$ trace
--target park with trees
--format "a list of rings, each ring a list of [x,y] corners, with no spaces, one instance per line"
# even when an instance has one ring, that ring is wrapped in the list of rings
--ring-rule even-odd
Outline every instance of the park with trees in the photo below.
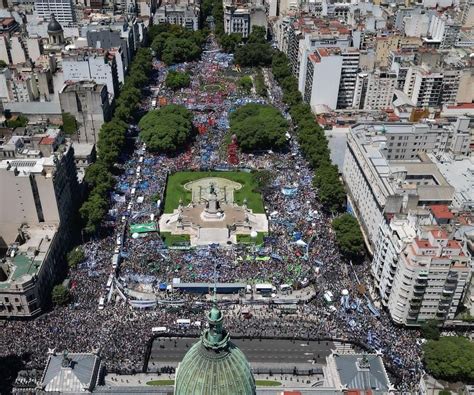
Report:
[[[149,112],[140,120],[139,125],[141,130],[140,135],[141,139],[147,144],[147,147],[150,151],[159,152],[173,153],[185,146],[192,136],[193,132],[193,116],[191,112],[181,105],[169,105],[157,110],[153,110]]]
[[[288,130],[288,122],[284,119],[279,110],[272,106],[251,103],[241,107],[231,114],[230,119],[230,127],[231,133],[236,135],[239,142],[239,146],[243,151],[248,152],[257,150],[276,149],[282,149],[287,143],[286,133]]]

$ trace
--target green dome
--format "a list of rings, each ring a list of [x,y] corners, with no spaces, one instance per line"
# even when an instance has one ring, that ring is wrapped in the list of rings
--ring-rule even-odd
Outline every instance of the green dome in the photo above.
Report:
[[[229,335],[222,327],[223,315],[217,307],[213,307],[208,316],[209,328],[201,335],[201,340],[192,346],[178,366],[175,382],[175,395],[252,395],[256,393],[255,381],[248,362],[244,354],[229,339]]]

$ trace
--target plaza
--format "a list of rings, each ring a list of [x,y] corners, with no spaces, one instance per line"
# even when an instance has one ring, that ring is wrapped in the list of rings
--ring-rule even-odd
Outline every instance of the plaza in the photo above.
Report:
[[[244,185],[253,181],[250,174],[245,174],[245,178],[234,172],[225,173],[227,178],[219,176],[209,176],[205,173],[191,174],[188,175],[195,180],[179,184],[173,180],[172,182],[168,181],[166,196],[170,198],[179,196],[178,207],[174,209],[172,213],[165,213],[161,216],[159,224],[161,232],[171,233],[171,235],[189,235],[191,246],[217,244],[224,246],[236,244],[238,235],[246,236],[247,235],[256,236],[259,232],[268,233],[268,221],[265,213],[255,213],[248,206],[248,199],[243,191]],[[253,191],[247,186],[246,191],[252,198],[252,206],[259,208],[261,201],[259,194]],[[230,178],[243,180],[245,184],[234,181]],[[179,173],[170,177],[182,178]],[[236,200],[236,195],[239,195],[240,205]],[[165,201],[165,206],[170,210],[170,205]],[[183,203],[190,199],[189,204]],[[202,179],[197,177],[202,174]]]

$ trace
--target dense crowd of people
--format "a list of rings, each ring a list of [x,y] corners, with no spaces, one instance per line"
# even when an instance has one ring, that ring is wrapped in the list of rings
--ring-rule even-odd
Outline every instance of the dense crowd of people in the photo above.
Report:
[[[160,289],[159,284],[170,284],[175,277],[184,282],[214,282],[217,262],[218,282],[266,282],[274,285],[289,284],[295,289],[306,287],[314,296],[298,306],[298,319],[291,315],[279,315],[277,309],[266,308],[244,321],[235,311],[226,318],[225,324],[232,334],[254,336],[282,336],[310,338],[334,338],[361,343],[373,351],[382,351],[386,365],[394,374],[400,389],[408,390],[418,383],[422,367],[416,331],[408,331],[394,326],[386,313],[369,306],[371,301],[360,291],[370,285],[370,270],[367,263],[354,266],[343,260],[338,251],[330,224],[331,220],[318,202],[317,192],[312,185],[312,174],[301,154],[296,140],[289,137],[289,149],[284,152],[264,152],[252,154],[239,154],[239,165],[231,166],[227,163],[227,151],[223,143],[228,131],[228,115],[239,105],[249,102],[269,102],[281,110],[289,120],[285,105],[281,101],[282,93],[268,70],[264,73],[268,88],[268,96],[265,100],[252,93],[247,94],[239,89],[236,81],[239,74],[233,69],[231,56],[218,52],[214,43],[210,42],[200,61],[171,67],[190,72],[192,77],[191,86],[178,92],[169,91],[163,86],[169,67],[154,61],[155,75],[150,87],[152,94],[142,103],[145,111],[161,103],[183,104],[195,113],[195,124],[201,127],[193,143],[176,156],[151,154],[137,138],[134,153],[117,165],[122,170],[111,198],[112,205],[104,225],[109,229],[108,236],[83,244],[87,259],[70,273],[73,303],[66,307],[57,307],[49,313],[29,322],[6,321],[2,329],[1,354],[28,355],[27,367],[43,368],[49,347],[74,352],[100,348],[109,370],[120,372],[141,371],[147,341],[150,337],[152,327],[166,326],[175,333],[197,334],[198,328],[186,329],[178,326],[176,320],[183,317],[195,321],[203,319],[202,297],[188,294],[174,295]],[[156,232],[150,232],[144,237],[131,237],[130,226],[157,220],[164,203],[164,194],[168,175],[176,171],[194,169],[213,169],[243,167],[269,171],[271,177],[262,194],[270,228],[263,244],[250,252],[243,246],[221,249],[169,250]],[[151,310],[134,310],[124,298],[114,293],[102,311],[98,309],[98,299],[107,294],[107,280],[112,272],[121,288],[153,293],[167,302]],[[117,272],[112,268],[111,257],[118,250],[123,259]],[[338,302],[344,289],[350,302],[342,305]],[[335,296],[331,304],[322,297],[328,290]],[[259,256],[271,259],[255,259]]]

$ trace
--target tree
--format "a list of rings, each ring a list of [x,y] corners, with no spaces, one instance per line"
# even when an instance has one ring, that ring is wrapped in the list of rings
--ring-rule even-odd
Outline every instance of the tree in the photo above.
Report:
[[[191,137],[193,132],[193,128],[192,121],[193,117],[192,113],[182,106],[178,105],[169,105],[158,110],[150,111],[140,120],[139,125],[141,130],[140,137],[146,142],[148,150],[162,152],[173,152],[183,148]]]
[[[191,81],[189,73],[173,71],[170,71],[167,75],[165,82],[167,86],[168,87],[173,90],[184,88],[189,86]]]
[[[28,123],[28,118],[22,115],[18,115],[15,119],[8,119],[6,122],[6,126],[10,128],[25,127]]]
[[[258,186],[258,188],[260,192],[267,188],[273,180],[273,176],[271,172],[267,170],[259,170],[261,171],[256,171],[253,173],[254,179],[256,182]]]
[[[266,28],[261,26],[252,26],[250,36],[249,34],[248,40],[247,42],[251,44],[252,43],[264,44],[268,41],[266,39],[267,31],[266,33]]]
[[[64,286],[65,285],[59,284],[55,286],[54,287],[52,291],[52,300],[54,304],[59,306],[63,306],[69,303],[71,295],[69,289]]]
[[[68,253],[67,258],[68,266],[71,268],[76,268],[78,264],[84,261],[85,259],[85,255],[83,250],[81,247],[77,247],[73,249]]]
[[[239,79],[239,85],[245,92],[249,93],[251,90],[253,86],[253,84],[252,80],[250,76],[244,76]]]
[[[92,234],[96,233],[107,211],[108,202],[105,196],[98,191],[93,190],[90,194],[88,200],[84,202],[79,211],[82,219],[85,224],[84,229],[88,234]]]
[[[325,164],[316,169],[313,181],[316,188],[318,188],[318,195],[323,206],[331,212],[339,212],[343,209],[346,197],[346,194],[342,183],[339,178],[339,174],[336,166],[326,162]]]
[[[238,46],[238,45],[242,43],[242,35],[238,33],[234,33],[230,34],[223,34],[221,38],[220,39],[220,44],[224,52],[231,53],[235,52],[235,50]]]
[[[423,323],[420,328],[423,338],[430,340],[439,340],[440,336],[440,331],[438,325],[439,324],[437,320],[433,319],[432,320],[428,320]]]
[[[337,244],[338,244],[342,254],[343,254],[352,259],[357,259],[364,255],[364,240],[357,219],[350,214],[346,213],[336,218],[332,221],[332,225],[335,232]]]
[[[274,149],[281,149],[287,144],[286,134],[288,127],[288,123],[277,109],[269,105],[252,104],[248,104],[241,107],[231,114],[230,119],[230,128],[232,133],[236,134],[239,146],[242,150],[248,152],[257,150]]]
[[[2,60],[0,60],[0,69],[2,69],[8,66],[6,62]]]
[[[423,345],[423,357],[427,370],[436,378],[452,381],[472,382],[474,379],[474,343],[464,337],[442,337],[438,340],[430,340]]]
[[[272,60],[273,51],[270,45],[266,43],[265,44],[257,43],[251,43],[243,46],[239,46],[235,51],[234,57],[235,63],[241,66],[247,67],[268,66],[271,64]]]
[[[69,113],[65,112],[62,112],[62,119],[63,123],[62,128],[64,133],[69,135],[72,134],[76,133],[78,128],[77,121],[75,117]]]

